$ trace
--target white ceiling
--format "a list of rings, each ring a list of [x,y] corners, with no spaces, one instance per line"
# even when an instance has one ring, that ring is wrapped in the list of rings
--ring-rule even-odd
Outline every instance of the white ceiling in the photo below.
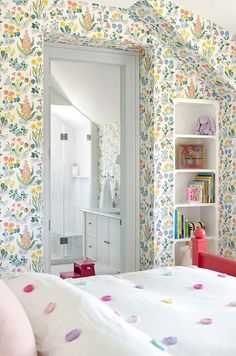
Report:
[[[175,3],[185,9],[193,11],[200,15],[202,17],[210,20],[221,26],[226,30],[229,30],[232,34],[236,34],[236,19],[235,21],[236,13],[236,1],[234,0],[176,0]],[[104,5],[119,7],[127,8],[134,4],[136,0],[94,0],[88,2],[95,2]]]
[[[87,63],[68,61],[51,61],[51,81],[52,95],[51,100],[52,104],[66,105],[70,104],[72,105],[88,118],[98,124],[103,124],[109,122],[120,121],[120,66],[111,65]]]

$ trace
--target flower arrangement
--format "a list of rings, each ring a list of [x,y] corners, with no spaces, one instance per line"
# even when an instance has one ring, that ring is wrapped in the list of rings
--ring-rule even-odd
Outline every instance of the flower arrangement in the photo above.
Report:
[[[200,44],[200,45],[202,49],[202,54],[206,60],[209,60],[216,49],[215,44],[216,44],[215,41],[208,40],[206,41],[202,41]]]
[[[3,103],[5,107],[5,110],[12,110],[14,108],[14,104],[19,102],[20,100],[20,94],[10,90],[4,90]]]
[[[28,78],[20,71],[18,72],[13,72],[12,75],[7,77],[5,84],[6,85],[10,87],[17,92],[21,91],[22,93],[26,92],[28,88],[30,83]]]
[[[33,271],[38,272],[42,272],[43,270],[43,260],[42,251],[43,250],[39,249],[38,250],[34,252],[31,254],[32,264],[31,264]]]
[[[7,244],[2,250],[1,248],[1,255],[3,256],[10,255],[14,253],[16,248],[15,247],[15,246],[11,244]]]
[[[82,14],[82,22],[79,18],[79,22],[82,28],[87,31],[91,31],[95,27],[96,23],[94,21],[95,17],[94,15],[92,16],[89,10],[89,8],[87,8],[85,14]]]
[[[36,18],[39,19],[42,17],[43,12],[48,4],[48,0],[40,0],[33,2],[33,11],[35,15]]]
[[[36,177],[35,175],[34,177],[34,172],[33,167],[31,170],[27,161],[26,160],[22,169],[20,169],[20,175],[17,174],[18,181],[24,186],[27,186],[33,183]]]
[[[187,90],[185,91],[188,98],[197,98],[198,94],[197,96],[197,88],[194,83],[192,79],[189,86],[187,86]]]
[[[2,234],[6,241],[10,241],[14,240],[14,235],[19,233],[20,231],[20,225],[18,223],[10,222],[5,222],[4,225],[3,230],[3,234]]]
[[[17,241],[17,243],[20,248],[24,253],[31,249],[34,245],[36,241],[36,239],[35,241],[32,233],[31,235],[27,228],[26,226],[22,234],[20,234],[20,238]]]
[[[13,6],[12,9],[7,11],[7,16],[6,16],[10,21],[15,23],[18,26],[26,26],[29,22],[31,18],[28,12],[24,11],[24,8],[20,6]]]
[[[75,15],[82,12],[82,8],[83,4],[82,3],[77,1],[73,1],[69,0],[68,2],[67,0],[67,13],[69,16]],[[76,16],[72,16],[74,17]]]
[[[43,72],[42,61],[42,57],[37,57],[31,61],[32,65],[32,72],[34,79],[33,85],[36,81],[36,83],[40,83],[42,78]]]
[[[10,156],[4,156],[3,160],[3,164],[2,168],[4,172],[5,176],[9,176],[13,174],[14,173],[14,169],[19,167],[20,165],[20,161],[14,157]]]
[[[30,149],[30,145],[27,142],[23,141],[21,137],[16,138],[15,136],[11,141],[12,142],[7,142],[5,149],[5,151],[10,152],[8,153],[13,154],[18,157],[23,157],[27,154]]]
[[[23,38],[20,38],[20,43],[21,44],[17,43],[17,47],[18,49],[23,55],[28,56],[33,54],[36,48],[35,46],[34,48],[34,43],[33,39],[32,42],[27,31],[25,31]]]
[[[15,181],[14,180],[9,178],[9,176],[7,179],[3,179],[3,176],[0,180],[0,193],[2,194],[7,192],[8,190],[13,188],[15,184]]]
[[[32,198],[32,203],[34,207],[36,212],[39,212],[41,209],[43,202],[42,186],[40,185],[39,185],[31,190]]]
[[[26,122],[27,121],[31,120],[35,115],[36,113],[34,110],[34,104],[30,105],[28,98],[28,96],[25,96],[25,98],[23,104],[20,104],[20,109],[21,110],[17,109],[17,112],[21,119]]]
[[[37,121],[37,122],[32,124],[31,126],[32,132],[32,139],[34,143],[36,148],[40,147],[43,140],[43,136],[42,121]]]
[[[201,22],[200,17],[198,16],[195,23],[193,24],[192,33],[193,35],[199,39],[204,36],[205,32],[204,30],[204,26]]]
[[[10,220],[17,222],[25,222],[28,217],[30,213],[29,209],[27,207],[21,206],[23,205],[19,202],[20,203],[15,203],[11,206],[12,207],[7,209],[5,216],[7,218]]]
[[[20,29],[17,27],[13,25],[9,24],[5,23],[7,24],[4,24],[4,30],[3,37],[6,43],[11,44],[14,42],[14,38],[16,38],[20,36]]]
[[[15,114],[10,112],[9,110],[7,113],[6,111],[6,114],[0,118],[0,122],[1,126],[7,126],[9,124],[13,123],[15,120]]]

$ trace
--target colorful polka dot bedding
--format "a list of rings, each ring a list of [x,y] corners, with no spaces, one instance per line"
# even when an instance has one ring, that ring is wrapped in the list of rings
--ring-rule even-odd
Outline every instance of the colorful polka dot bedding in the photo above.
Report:
[[[22,304],[31,323],[35,337],[37,349],[40,355],[61,356],[141,356],[145,355],[202,356],[236,356],[236,350],[235,326],[236,322],[236,278],[228,275],[204,269],[180,267],[154,269],[141,272],[128,273],[114,276],[94,276],[77,280],[72,279],[64,281],[54,276],[43,274],[26,273],[5,282]]]
[[[226,274],[200,268],[174,267],[169,267],[140,272],[129,273],[113,276],[95,276],[84,280],[90,283],[82,285],[71,279],[70,283],[102,300],[104,296],[110,296],[110,300],[102,302],[132,326],[150,336],[154,345],[174,356],[236,356],[236,340],[235,336],[236,316],[236,278]]]
[[[141,356],[145,355],[154,356],[167,356],[170,354],[154,344],[149,336],[133,327],[131,324],[138,322],[139,318],[134,316],[127,322],[106,305],[112,301],[112,297],[108,294],[104,294],[101,300],[61,279],[51,275],[36,273],[24,273],[14,278],[10,279],[5,282],[10,293],[15,295],[19,304],[21,303],[28,317],[34,334],[38,355],[43,356],[129,356]],[[0,356],[36,356],[35,354],[25,353],[10,353],[2,354],[0,349]],[[78,284],[82,288],[90,285],[79,280]]]

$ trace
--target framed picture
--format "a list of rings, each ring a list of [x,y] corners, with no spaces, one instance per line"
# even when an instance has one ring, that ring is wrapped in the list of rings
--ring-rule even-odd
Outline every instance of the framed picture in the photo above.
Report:
[[[178,149],[179,165],[178,169],[204,169],[205,167],[204,144],[179,144]]]

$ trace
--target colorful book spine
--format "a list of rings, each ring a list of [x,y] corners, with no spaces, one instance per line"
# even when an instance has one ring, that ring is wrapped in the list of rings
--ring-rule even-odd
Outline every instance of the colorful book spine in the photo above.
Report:
[[[174,221],[175,225],[174,228],[174,238],[177,239],[189,238],[190,236],[190,228],[189,221],[183,214],[182,215],[178,209],[176,209],[174,215]]]
[[[185,238],[189,238],[190,237],[189,230],[189,223],[188,219],[185,219]]]
[[[178,212],[178,238],[181,238],[181,215],[179,211]]]
[[[182,213],[181,218],[181,238],[184,238],[185,234],[185,225],[184,220],[184,216]]]
[[[176,208],[175,213],[175,230],[174,235],[175,239],[178,239],[178,211]]]

